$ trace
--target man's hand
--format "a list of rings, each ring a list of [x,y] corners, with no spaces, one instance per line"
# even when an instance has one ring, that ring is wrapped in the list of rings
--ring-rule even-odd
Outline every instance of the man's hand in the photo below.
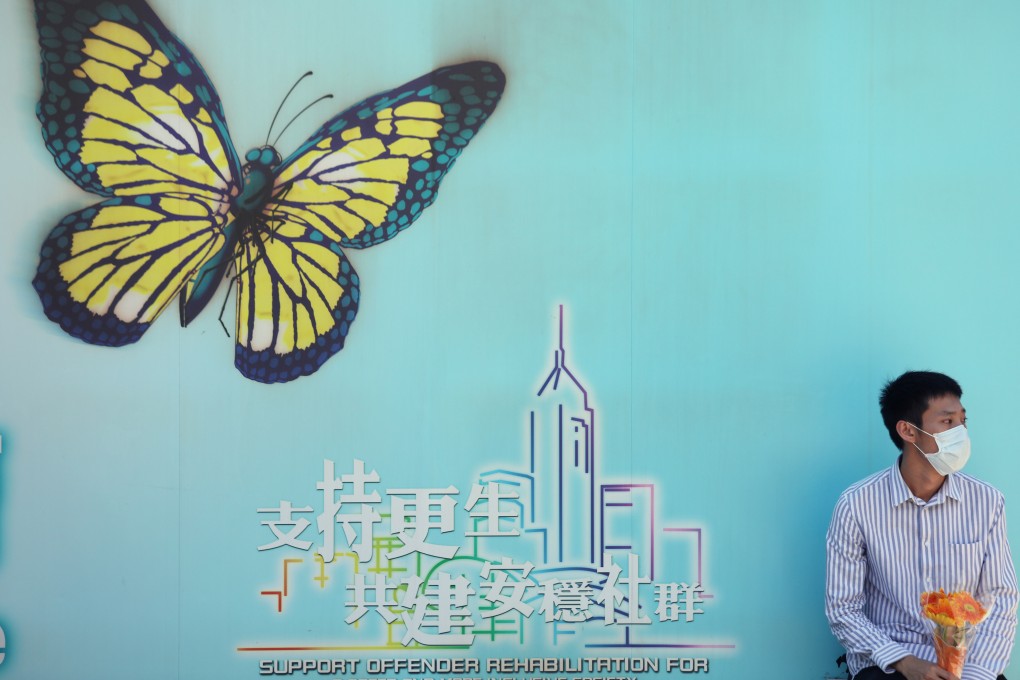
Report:
[[[907,656],[892,664],[893,668],[907,678],[907,680],[959,680],[958,677],[934,664],[914,656]]]

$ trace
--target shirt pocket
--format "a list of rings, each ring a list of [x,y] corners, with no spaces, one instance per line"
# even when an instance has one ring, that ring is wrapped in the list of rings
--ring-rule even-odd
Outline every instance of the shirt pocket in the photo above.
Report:
[[[934,585],[943,588],[948,592],[966,590],[973,593],[978,583],[985,552],[985,543],[980,541],[971,543],[951,543],[947,545],[945,553],[940,561],[936,555],[942,582]]]

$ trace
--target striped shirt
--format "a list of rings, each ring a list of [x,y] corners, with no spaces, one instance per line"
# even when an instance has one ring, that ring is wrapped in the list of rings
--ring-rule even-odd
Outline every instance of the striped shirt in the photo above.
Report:
[[[897,464],[848,488],[838,499],[827,536],[826,613],[833,633],[845,647],[852,675],[871,665],[889,672],[892,664],[909,654],[935,662],[931,628],[920,612],[920,593],[943,588],[948,592],[966,589],[978,598],[995,597],[995,603],[987,619],[979,625],[966,657],[963,680],[992,680],[1008,666],[1017,620],[1017,581],[1007,540],[1003,496],[996,488],[963,473],[950,474],[938,492],[927,503],[915,497],[904,482]]]

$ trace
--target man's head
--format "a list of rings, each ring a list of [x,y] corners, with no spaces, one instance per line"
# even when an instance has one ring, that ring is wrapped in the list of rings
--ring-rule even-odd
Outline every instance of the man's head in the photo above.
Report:
[[[904,374],[886,384],[881,393],[879,400],[883,421],[894,444],[902,451],[905,443],[898,430],[897,423],[904,421],[918,427],[927,429],[922,421],[932,401],[945,396],[951,396],[958,400],[962,395],[962,390],[956,381],[941,373],[922,371],[911,371]]]

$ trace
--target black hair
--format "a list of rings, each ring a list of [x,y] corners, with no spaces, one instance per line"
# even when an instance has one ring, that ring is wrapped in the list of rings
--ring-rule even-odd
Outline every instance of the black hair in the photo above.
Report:
[[[962,397],[962,389],[955,380],[941,373],[925,371],[909,371],[886,384],[880,393],[879,402],[883,421],[894,444],[902,451],[904,442],[896,430],[897,423],[903,420],[920,427],[923,413],[928,409],[931,400],[951,393],[958,398]]]

